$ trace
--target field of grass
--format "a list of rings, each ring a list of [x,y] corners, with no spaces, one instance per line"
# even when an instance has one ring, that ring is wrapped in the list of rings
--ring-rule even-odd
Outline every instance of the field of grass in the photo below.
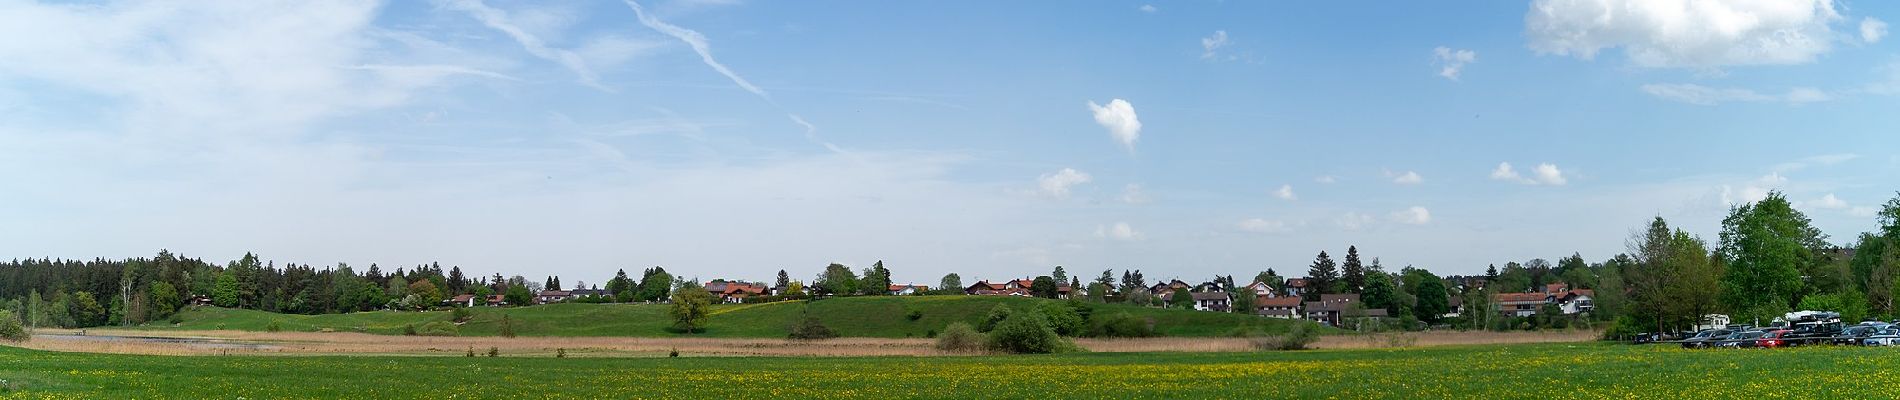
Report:
[[[784,338],[792,324],[807,313],[818,317],[825,325],[846,337],[920,338],[953,322],[977,323],[998,303],[1023,311],[1046,299],[985,296],[876,296],[757,304],[715,305],[703,336],[726,338]],[[474,307],[473,319],[458,329],[461,336],[498,336],[503,315],[507,315],[519,336],[580,337],[584,336],[673,337],[665,305],[629,304],[555,304],[516,308]],[[313,331],[324,329],[345,332],[359,331],[377,334],[402,334],[405,325],[452,320],[449,311],[415,312],[383,311],[320,315],[289,315],[246,310],[199,307],[184,311],[180,325],[155,324],[145,329],[207,330],[222,329],[261,331],[274,322],[288,331]],[[1153,319],[1157,330],[1166,337],[1219,337],[1244,325],[1271,333],[1284,332],[1293,322],[1234,314],[1096,304],[1094,314],[1105,315],[1124,312]],[[906,317],[911,310],[921,311],[921,318],[913,322]]]
[[[1603,344],[1541,344],[1537,345],[1455,346],[1396,350],[1326,350],[1262,353],[1108,353],[1020,356],[829,358],[766,357],[602,358],[498,357],[204,356],[145,356],[46,352],[0,346],[0,397],[53,398],[542,398],[971,398],[1167,398],[1900,398],[1900,349],[1832,347],[1763,350],[1693,351],[1670,347]]]

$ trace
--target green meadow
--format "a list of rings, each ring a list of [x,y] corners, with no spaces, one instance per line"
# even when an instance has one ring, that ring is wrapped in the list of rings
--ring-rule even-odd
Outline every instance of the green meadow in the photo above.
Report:
[[[663,358],[441,357],[365,356],[151,356],[44,352],[0,346],[0,397],[9,398],[897,398],[1551,398],[1634,399],[1665,398],[1900,398],[1900,349],[1835,347],[1759,350],[1683,350],[1671,347],[1606,344],[1540,344],[1376,350],[1323,350],[1255,353],[1115,353],[930,357],[820,358],[683,357]]]
[[[809,314],[843,336],[886,338],[925,337],[953,322],[976,323],[999,303],[1023,311],[1046,299],[992,296],[868,296],[802,301],[714,306],[703,336],[725,338],[784,338],[794,322]],[[518,336],[581,337],[676,337],[681,335],[670,331],[666,304],[554,304],[515,308],[472,307],[472,319],[459,328],[459,336],[497,336],[505,314]],[[450,311],[383,311],[314,315],[279,314],[253,310],[194,307],[183,312],[180,325],[156,324],[142,329],[169,330],[207,330],[220,329],[262,331],[274,322],[285,331],[357,331],[378,334],[402,334],[406,325],[452,320]],[[1152,319],[1159,334],[1172,337],[1202,337],[1226,335],[1241,327],[1272,333],[1285,332],[1294,322],[1235,314],[1129,306],[1118,304],[1091,304],[1094,316],[1124,313]],[[911,310],[919,312],[919,319],[910,320]]]

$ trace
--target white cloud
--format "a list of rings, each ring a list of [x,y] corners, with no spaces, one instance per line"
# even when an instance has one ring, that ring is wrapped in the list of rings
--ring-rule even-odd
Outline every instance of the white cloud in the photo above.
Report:
[[[1361,229],[1374,223],[1376,219],[1372,216],[1355,212],[1346,212],[1334,221],[1343,229],[1351,231]]]
[[[1249,232],[1264,233],[1284,233],[1291,230],[1289,226],[1284,221],[1276,220],[1268,220],[1260,218],[1249,218],[1241,221],[1236,225],[1238,229]]]
[[[1439,75],[1448,79],[1458,81],[1462,70],[1467,64],[1476,62],[1476,53],[1471,50],[1456,50],[1442,46],[1433,49],[1434,59],[1433,64],[1441,67]]]
[[[1563,185],[1567,183],[1567,180],[1560,169],[1553,164],[1547,163],[1541,163],[1534,170],[1534,175],[1536,180],[1541,183],[1549,185]]]
[[[1757,202],[1767,197],[1768,192],[1781,187],[1787,183],[1788,179],[1782,176],[1777,171],[1745,183],[1738,187],[1723,184],[1720,198],[1722,203],[1726,205],[1740,204]]]
[[[1137,9],[1146,13],[1154,13],[1158,11],[1156,7],[1150,4],[1144,4]]]
[[[513,21],[507,12],[486,5],[478,0],[454,0],[440,2],[441,5],[466,12],[490,28],[503,32],[512,38],[528,52],[536,57],[558,63],[575,73],[583,84],[602,90],[610,90],[599,83],[599,78],[580,55],[572,51],[549,47],[543,39],[529,32]]]
[[[1218,49],[1225,47],[1229,44],[1228,34],[1223,30],[1217,30],[1211,36],[1201,39],[1201,43],[1204,49],[1201,59],[1210,60],[1216,59]]]
[[[1502,162],[1490,174],[1490,179],[1527,184],[1536,184],[1535,180],[1522,177],[1508,162]]]
[[[1392,182],[1403,185],[1414,185],[1421,184],[1423,180],[1421,175],[1420,175],[1414,171],[1408,171],[1401,173],[1394,173],[1387,170],[1386,175],[1392,178]]]
[[[1829,26],[1842,18],[1832,0],[1739,1],[1669,0],[1535,0],[1525,18],[1529,47],[1539,53],[1592,59],[1603,49],[1621,47],[1632,64],[1643,67],[1674,67],[1709,68],[1732,65],[1795,64],[1811,62],[1819,55],[1828,52],[1836,35]]]
[[[1133,228],[1125,222],[1117,222],[1112,225],[1099,225],[1095,233],[1096,236],[1118,240],[1127,241],[1139,240],[1143,238],[1143,234]]]
[[[1124,203],[1133,204],[1144,204],[1151,201],[1150,197],[1146,194],[1141,185],[1131,183],[1125,185],[1121,199]]]
[[[1323,184],[1332,184],[1337,182],[1337,178],[1333,176],[1329,175],[1324,175],[1313,178],[1315,182]]]
[[[1273,192],[1274,196],[1280,199],[1289,201],[1296,200],[1297,197],[1293,190],[1292,186],[1290,184],[1286,184]]]
[[[1130,103],[1122,99],[1113,99],[1105,106],[1089,101],[1088,106],[1092,112],[1095,122],[1107,129],[1113,138],[1131,152],[1141,133],[1142,125],[1137,116],[1135,110]]]
[[[1417,225],[1425,224],[1431,222],[1431,214],[1426,208],[1419,206],[1413,206],[1406,209],[1391,213],[1392,220],[1399,223]]]
[[[1041,195],[1056,198],[1068,198],[1072,187],[1090,182],[1092,178],[1089,174],[1077,171],[1071,168],[1065,168],[1056,172],[1042,175],[1038,180]]]
[[[1820,209],[1841,210],[1845,210],[1850,208],[1849,204],[1842,200],[1832,193],[1829,193],[1824,196],[1809,203],[1812,207]]]
[[[1752,90],[1736,88],[1716,88],[1693,84],[1647,84],[1640,87],[1644,92],[1661,99],[1697,105],[1715,105],[1727,102],[1786,102],[1792,104],[1800,104],[1832,100],[1831,96],[1825,92],[1811,87],[1794,87],[1787,94],[1779,95],[1762,94]]]
[[[1884,22],[1871,16],[1863,19],[1859,27],[1860,36],[1864,43],[1877,43],[1887,35],[1888,31],[1888,25]]]

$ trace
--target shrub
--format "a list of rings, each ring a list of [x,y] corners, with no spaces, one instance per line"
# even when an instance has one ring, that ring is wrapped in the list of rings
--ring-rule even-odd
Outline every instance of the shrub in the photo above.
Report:
[[[922,318],[923,314],[920,310],[911,310],[905,317],[910,321],[916,321]]]
[[[417,326],[411,325],[415,331],[414,335],[421,336],[458,336],[459,327],[451,323],[444,321],[433,321]]]
[[[226,324],[224,323],[218,323],[216,326],[216,330],[226,330],[227,328]]]
[[[486,354],[487,354],[488,357],[498,357],[499,353],[499,351],[497,347],[491,347]]]
[[[988,344],[991,349],[1004,352],[1024,354],[1043,354],[1073,351],[1078,349],[1057,334],[1040,313],[1024,312],[1026,313],[1015,313],[997,325],[988,337]]]
[[[413,323],[404,325],[403,334],[406,336],[415,336],[418,334],[415,325]]]
[[[951,352],[980,352],[986,347],[986,338],[966,323],[958,322],[947,326],[941,334],[935,334],[936,342],[935,347],[939,350]]]
[[[1125,312],[1121,312],[1103,317],[1092,319],[1084,335],[1091,337],[1132,338],[1157,336],[1154,326],[1154,321],[1150,318],[1139,318]]]
[[[1637,335],[1643,333],[1640,328],[1640,323],[1636,321],[1633,317],[1626,315],[1616,317],[1603,332],[1603,339],[1610,340],[1628,340],[1633,338]]]
[[[976,327],[977,331],[982,332],[991,332],[996,326],[996,325],[1009,317],[1013,314],[1013,310],[1002,304],[998,304],[990,310],[986,317]]]
[[[926,338],[936,338],[938,335],[937,331],[933,329],[927,331],[925,335]]]
[[[266,331],[271,332],[281,332],[283,329],[278,321],[272,321],[265,327]]]
[[[21,320],[10,311],[4,310],[0,310],[0,340],[4,340],[14,342],[23,342],[31,339],[31,335],[26,330]]]
[[[1041,314],[1045,320],[1058,335],[1065,336],[1077,336],[1081,334],[1084,328],[1084,320],[1077,310],[1063,303],[1053,302],[1044,302],[1036,306],[1036,311]]]
[[[838,335],[836,332],[821,324],[817,318],[808,315],[802,318],[793,325],[788,336],[789,339],[809,340],[836,338]]]
[[[556,358],[565,358],[566,356],[566,352],[564,348],[557,348]]]
[[[452,310],[452,317],[454,322],[467,322],[472,316],[472,312],[468,309],[464,307],[454,307]]]
[[[513,338],[516,336],[511,317],[507,314],[503,314],[500,324],[500,328],[499,332],[500,336],[507,338]]]
[[[184,321],[181,313],[174,313],[167,318],[167,322],[174,325],[180,324]]]
[[[468,347],[465,357],[471,357],[469,358],[475,357],[475,353],[473,350],[472,346]]]
[[[1312,343],[1318,340],[1318,332],[1314,323],[1298,323],[1288,334],[1281,336],[1263,336],[1250,339],[1250,344],[1257,350],[1304,350]]]
[[[673,348],[669,353],[669,357],[671,358],[675,358],[679,357],[679,353],[677,349],[678,348]]]

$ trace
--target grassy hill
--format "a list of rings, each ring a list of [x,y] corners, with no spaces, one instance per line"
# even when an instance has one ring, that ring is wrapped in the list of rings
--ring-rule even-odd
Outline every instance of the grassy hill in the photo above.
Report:
[[[1031,298],[981,296],[881,296],[735,305],[714,305],[704,336],[734,338],[784,338],[793,322],[808,312],[844,337],[923,337],[953,322],[976,323],[998,304],[1025,311],[1038,302],[1057,301]],[[474,307],[472,319],[459,328],[462,336],[497,336],[503,315],[508,316],[517,335],[569,337],[600,336],[651,337],[679,336],[665,329],[670,326],[665,305],[627,304],[555,304],[516,308]],[[324,329],[346,332],[357,331],[379,334],[401,334],[405,325],[453,319],[448,311],[413,312],[383,311],[320,315],[289,315],[250,310],[198,307],[183,312],[180,325],[149,326],[144,329],[193,330],[223,329],[261,331],[274,322],[287,331],[314,331]],[[1180,337],[1222,336],[1243,325],[1269,332],[1283,332],[1298,322],[1225,313],[1150,308],[1115,304],[1093,304],[1095,315],[1122,313],[1154,319],[1156,330],[1165,336]],[[922,313],[915,322],[906,317],[913,309]]]

